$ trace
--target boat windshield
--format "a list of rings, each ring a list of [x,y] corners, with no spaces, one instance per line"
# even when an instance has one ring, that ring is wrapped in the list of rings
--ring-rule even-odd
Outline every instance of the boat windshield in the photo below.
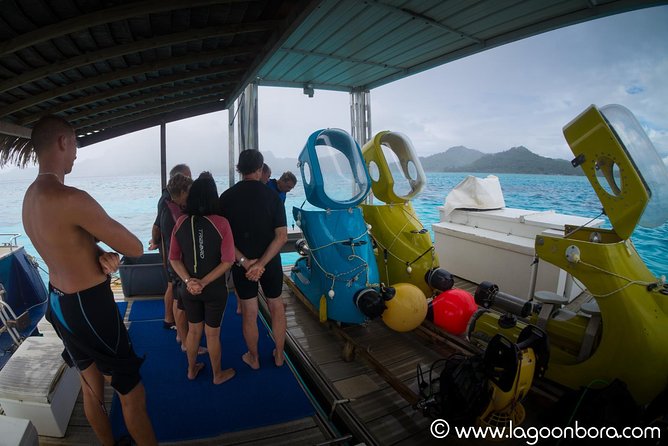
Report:
[[[668,220],[668,170],[652,143],[633,113],[621,105],[611,104],[600,108],[601,113],[615,133],[620,143],[632,161],[650,195],[650,200],[639,222],[642,227],[658,227]]]

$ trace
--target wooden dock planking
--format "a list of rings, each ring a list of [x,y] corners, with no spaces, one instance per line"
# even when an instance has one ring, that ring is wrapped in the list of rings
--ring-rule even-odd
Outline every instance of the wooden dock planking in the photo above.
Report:
[[[284,423],[236,432],[228,433],[215,437],[197,440],[191,440],[179,442],[163,442],[164,445],[213,446],[254,445],[283,445],[287,446],[320,444],[329,441],[330,437],[325,434],[326,430],[315,416],[300,419]],[[62,438],[39,436],[39,444],[43,446],[87,446],[99,443],[96,436],[85,417],[82,393],[80,392],[74,407],[68,426],[65,437]],[[132,298],[123,298],[119,281],[111,286],[117,301],[127,301],[128,305],[125,315],[125,323],[129,327],[130,323],[128,319],[133,302],[138,299]],[[105,384],[104,399],[106,409],[110,412],[114,391],[109,384]],[[55,332],[48,322],[42,320],[37,328],[46,336],[56,336]],[[143,300],[148,298],[139,297]]]
[[[367,353],[358,352],[346,361],[343,354],[346,341],[327,324],[320,323],[313,311],[302,303],[288,286],[284,286],[282,298],[286,304],[286,313],[288,332],[315,364],[336,390],[338,395],[369,430],[378,444],[389,445],[422,445],[436,443],[429,432],[430,420],[412,407],[410,403],[378,373],[365,354],[380,364],[402,385],[415,395],[419,394],[416,375],[418,363],[426,373],[433,362],[455,351],[416,330],[408,333],[398,333],[388,328],[379,320],[362,325],[341,327],[341,332]],[[186,442],[165,443],[175,445],[186,444],[195,446],[214,445],[289,445],[316,444],[325,442],[329,439],[315,416],[288,423],[222,435],[218,437]],[[65,438],[40,437],[40,445],[86,445],[98,442],[85,417],[80,393]],[[113,288],[118,300],[129,301],[125,318],[126,324],[134,298],[123,299],[120,284],[116,283]],[[105,386],[105,406],[110,410],[113,391],[110,386]],[[458,280],[456,286],[474,292],[475,285]],[[51,329],[47,322],[45,330]]]
[[[358,352],[352,361],[345,361],[342,354],[346,342],[325,324],[317,322],[313,309],[306,306],[291,291],[284,288],[283,299],[287,303],[288,331],[295,339],[338,391],[341,399],[352,399],[346,403],[372,434],[378,444],[389,445],[401,442],[409,444],[428,444],[434,440],[429,431],[430,419],[426,418],[380,376],[366,358]],[[418,395],[416,373],[418,363],[427,371],[433,362],[444,357],[432,349],[429,341],[412,333],[398,333],[388,328],[380,321],[371,321],[365,324],[341,328],[342,332],[352,339],[376,361],[381,363],[394,378],[409,388],[414,394]],[[359,390],[352,398],[343,391],[341,384],[362,377],[366,378],[363,382],[372,383],[370,391]],[[307,321],[302,325],[297,320]]]

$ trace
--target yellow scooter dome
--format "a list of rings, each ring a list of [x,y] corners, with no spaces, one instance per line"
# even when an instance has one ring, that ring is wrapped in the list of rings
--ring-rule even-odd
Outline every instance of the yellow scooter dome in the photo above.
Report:
[[[375,197],[388,204],[405,203],[421,192],[426,182],[425,175],[418,157],[408,137],[400,133],[387,131],[381,131],[370,141],[365,144],[362,151],[372,182],[372,190]]]

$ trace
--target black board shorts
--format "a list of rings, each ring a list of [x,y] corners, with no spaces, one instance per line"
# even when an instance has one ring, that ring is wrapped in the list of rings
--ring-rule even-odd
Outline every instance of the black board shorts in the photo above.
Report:
[[[85,370],[94,363],[101,373],[111,377],[111,385],[115,390],[124,395],[131,391],[141,380],[139,369],[144,359],[137,356],[132,347],[128,333],[116,304],[110,286],[110,278],[103,282],[80,292],[67,294],[49,284],[49,304],[47,308],[46,317],[64,343],[63,358],[70,367],[75,366],[80,370]]]
[[[260,278],[259,282],[255,282],[247,279],[245,275],[247,271],[242,267],[235,264],[232,267],[233,281],[238,298],[242,300],[254,298],[258,295],[258,284],[262,286],[262,289],[266,298],[273,299],[281,296],[283,284],[283,273],[280,255],[277,255],[265,265],[265,271]]]
[[[192,295],[187,291],[185,283],[181,282],[179,284],[180,303],[182,303],[189,323],[197,324],[204,321],[207,326],[214,328],[220,327],[224,314],[228,297],[225,275],[205,286],[202,293],[198,295]]]

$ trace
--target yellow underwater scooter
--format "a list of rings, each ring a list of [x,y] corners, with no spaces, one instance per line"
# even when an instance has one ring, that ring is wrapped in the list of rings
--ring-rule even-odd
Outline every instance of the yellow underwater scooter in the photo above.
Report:
[[[592,106],[564,127],[564,135],[575,156],[572,165],[581,167],[595,190],[613,229],[565,227],[565,235],[540,235],[535,238],[536,257],[559,267],[583,284],[594,299],[583,306],[577,314],[564,308],[566,298],[552,293],[539,291],[535,293],[532,307],[537,310],[528,315],[527,307],[511,296],[502,304],[506,309],[514,307],[527,318],[516,322],[513,317],[485,310],[478,311],[470,321],[468,331],[469,341],[483,348],[495,334],[500,333],[514,341],[527,322],[545,329],[550,343],[550,359],[546,374],[547,378],[573,389],[623,381],[638,405],[648,404],[668,388],[668,289],[664,277],[657,279],[648,269],[639,256],[630,239],[636,224],[656,228],[668,219],[668,171],[638,122],[630,111],[618,104],[599,108]],[[498,289],[483,283],[476,294],[476,301],[487,307],[493,303]]]
[[[375,255],[382,283],[390,285],[398,283],[409,283],[418,287],[427,297],[431,297],[435,290],[446,290],[451,288],[454,282],[450,274],[439,268],[439,262],[428,229],[424,228],[412,207],[410,200],[421,192],[426,182],[424,171],[408,137],[400,133],[385,131],[380,132],[362,148],[362,153],[371,178],[374,197],[386,204],[376,205],[364,204],[360,205],[366,222],[371,226],[370,233],[375,244]]]

